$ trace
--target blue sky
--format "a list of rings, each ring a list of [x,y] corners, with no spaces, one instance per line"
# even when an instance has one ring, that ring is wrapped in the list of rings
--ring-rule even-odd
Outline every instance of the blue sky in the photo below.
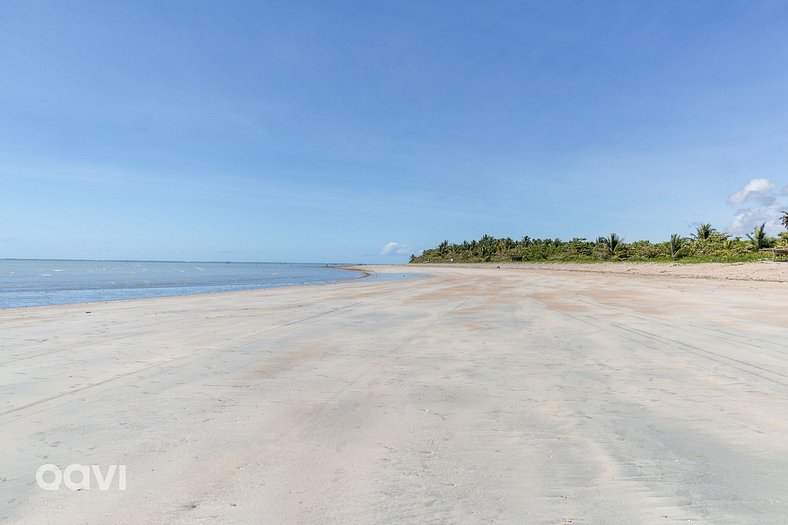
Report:
[[[457,242],[482,236],[594,237],[614,231],[626,238],[661,240],[706,221],[729,231],[749,229],[756,221],[772,221],[788,202],[788,4],[778,2],[455,2],[88,2],[0,2],[0,257],[397,262],[444,239]]]

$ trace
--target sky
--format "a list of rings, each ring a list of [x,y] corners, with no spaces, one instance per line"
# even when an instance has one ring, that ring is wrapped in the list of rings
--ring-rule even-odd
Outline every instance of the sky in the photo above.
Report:
[[[0,257],[325,262],[399,262],[446,239],[454,243],[483,236],[592,238],[614,232],[629,240],[665,240],[673,233],[688,235],[702,221],[739,236],[763,221],[775,233],[780,210],[788,208],[788,9],[786,2],[446,1],[263,1],[4,1],[0,2]]]

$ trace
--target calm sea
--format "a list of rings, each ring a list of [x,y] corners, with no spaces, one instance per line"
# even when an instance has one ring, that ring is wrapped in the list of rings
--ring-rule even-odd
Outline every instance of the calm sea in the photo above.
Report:
[[[0,308],[37,306],[177,295],[195,294],[332,282],[362,278],[361,272],[341,270],[317,264],[255,263],[101,261],[26,260],[0,260]]]

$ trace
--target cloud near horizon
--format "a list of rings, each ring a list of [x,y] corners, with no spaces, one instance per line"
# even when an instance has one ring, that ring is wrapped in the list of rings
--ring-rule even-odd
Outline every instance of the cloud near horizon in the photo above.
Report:
[[[765,178],[756,178],[749,181],[743,188],[729,196],[728,203],[732,205],[739,205],[750,204],[750,206],[741,208],[736,211],[730,227],[731,234],[740,235],[748,233],[757,225],[765,223],[767,232],[774,234],[783,230],[780,220],[782,210],[786,208],[785,204],[778,201],[779,196],[788,196],[788,184],[778,193],[774,182]]]
[[[392,256],[409,255],[413,253],[413,252],[409,246],[393,241],[384,244],[380,251],[378,255],[385,256]]]

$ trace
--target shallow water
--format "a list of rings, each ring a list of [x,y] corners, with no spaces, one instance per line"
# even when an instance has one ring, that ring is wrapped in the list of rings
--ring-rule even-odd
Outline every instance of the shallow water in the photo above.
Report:
[[[38,306],[112,300],[233,291],[307,284],[324,283],[363,278],[363,273],[338,269],[319,264],[187,262],[24,260],[23,260],[0,260],[0,308]]]

